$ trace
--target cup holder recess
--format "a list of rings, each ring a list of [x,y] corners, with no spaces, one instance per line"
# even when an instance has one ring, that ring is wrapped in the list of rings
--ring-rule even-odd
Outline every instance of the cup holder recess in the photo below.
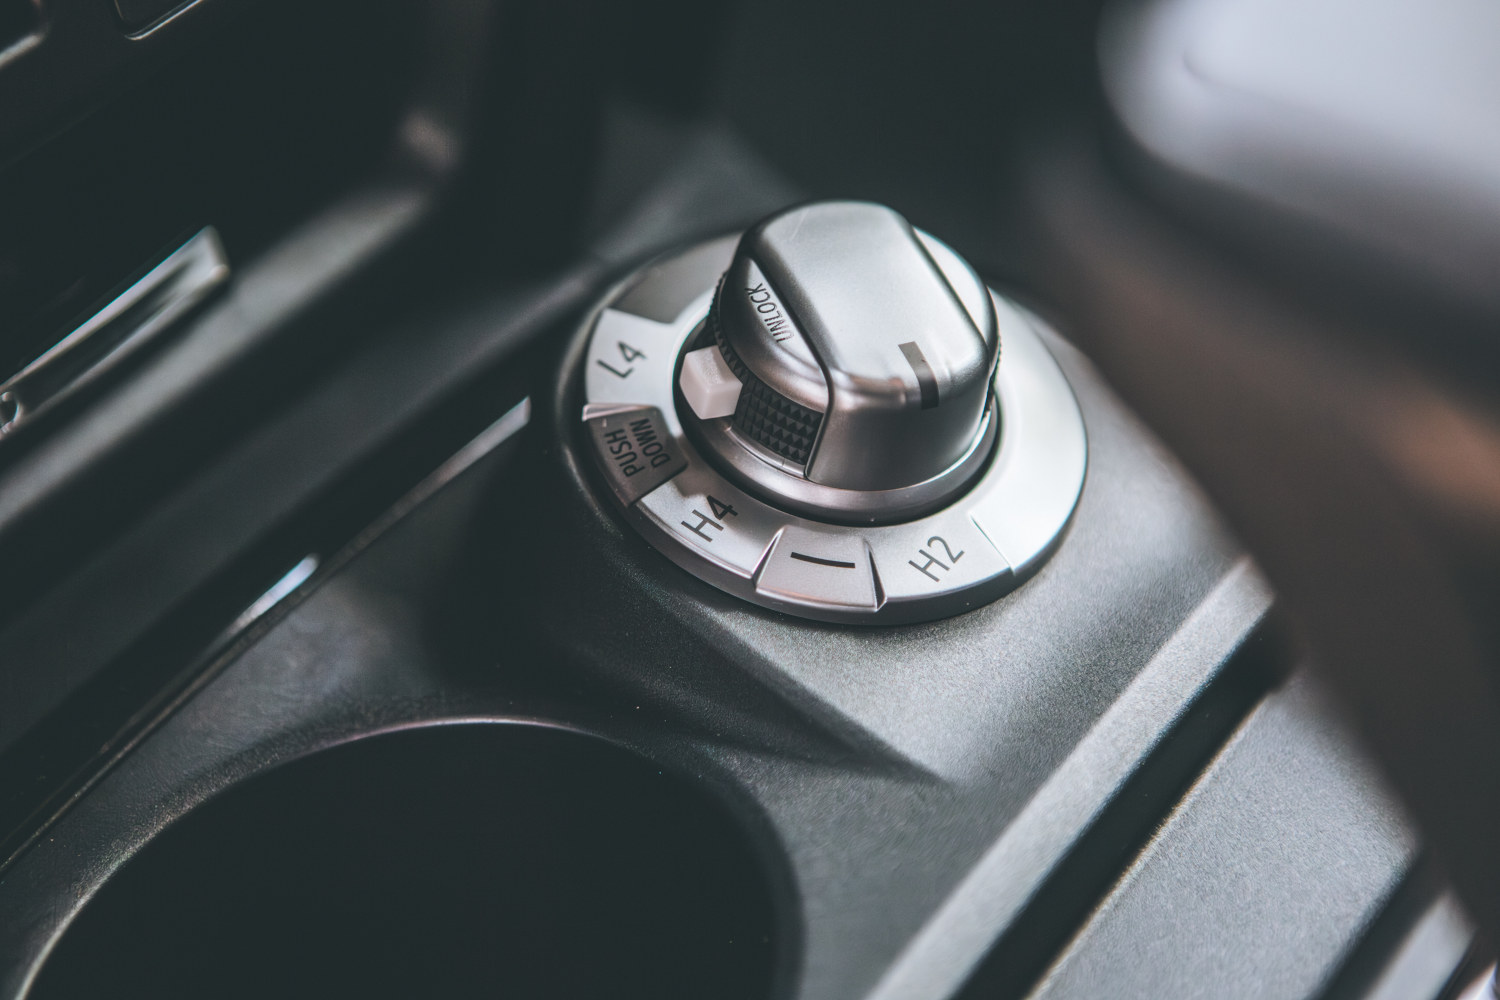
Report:
[[[725,811],[704,792],[636,756],[593,737],[534,725],[465,723],[407,729],[350,742],[289,763],[228,789],[168,828],[112,876],[59,940],[28,996],[276,997],[384,996],[633,997],[765,997],[771,987],[773,935],[770,883],[760,858]]]

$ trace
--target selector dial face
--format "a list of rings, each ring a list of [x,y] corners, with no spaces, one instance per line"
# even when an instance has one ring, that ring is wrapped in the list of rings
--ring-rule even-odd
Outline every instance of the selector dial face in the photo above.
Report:
[[[823,621],[892,625],[944,617],[992,601],[1037,568],[1056,544],[1077,503],[1087,463],[1084,425],[1072,392],[1029,315],[987,289],[954,252],[879,205],[837,202],[808,205],[772,217],[739,237],[710,241],[655,262],[606,300],[586,329],[582,414],[584,445],[628,518],[655,547],[701,579],[756,604]]]

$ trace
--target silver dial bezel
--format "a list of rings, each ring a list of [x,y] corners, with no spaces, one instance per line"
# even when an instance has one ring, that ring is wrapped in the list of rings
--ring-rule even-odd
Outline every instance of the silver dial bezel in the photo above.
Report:
[[[706,257],[730,262],[737,236],[698,245],[653,263],[636,282],[625,282],[592,315],[585,332],[582,420],[586,429],[584,446],[608,480],[624,482],[616,464],[588,437],[588,425],[618,427],[624,414],[658,412],[652,423],[672,449],[673,460],[656,483],[651,470],[629,489],[617,484],[615,498],[637,531],[671,560],[713,586],[758,605],[813,620],[874,626],[941,619],[987,603],[1014,588],[1041,564],[1056,545],[1078,502],[1087,469],[1087,440],[1083,419],[1066,377],[1037,332],[1037,320],[991,290],[1005,349],[993,383],[1001,417],[994,454],[971,488],[942,509],[906,522],[876,525],[835,525],[783,510],[739,488],[700,453],[684,430],[675,402],[674,377],[681,352],[708,312],[714,287],[665,289],[660,299],[689,302],[672,321],[662,322],[616,308],[642,282],[702,281]],[[735,513],[717,516],[709,498]],[[673,266],[692,258],[693,266]]]

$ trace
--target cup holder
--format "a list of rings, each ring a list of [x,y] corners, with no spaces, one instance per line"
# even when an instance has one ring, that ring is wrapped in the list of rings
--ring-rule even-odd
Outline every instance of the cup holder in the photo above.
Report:
[[[597,738],[532,725],[465,723],[408,729],[363,739],[308,756],[232,787],[168,828],[111,877],[58,941],[28,996],[273,997],[298,996],[715,997],[766,997],[771,984],[773,939],[771,887],[760,857],[721,806],[689,783]]]

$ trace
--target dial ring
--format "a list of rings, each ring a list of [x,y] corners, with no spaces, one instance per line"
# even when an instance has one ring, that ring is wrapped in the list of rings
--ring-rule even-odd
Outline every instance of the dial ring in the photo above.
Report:
[[[1004,362],[993,377],[994,394],[1001,415],[992,456],[969,488],[940,509],[897,524],[837,525],[778,508],[742,488],[707,460],[685,430],[676,402],[678,359],[706,316],[714,288],[701,285],[707,258],[728,264],[736,239],[728,236],[672,255],[644,269],[640,280],[680,284],[648,297],[688,303],[671,322],[638,316],[622,308],[639,283],[627,283],[602,304],[579,334],[586,338],[582,418],[585,444],[628,520],[654,547],[700,579],[755,604],[814,620],[862,624],[898,624],[943,618],[995,600],[1037,569],[1056,545],[1076,506],[1086,474],[1087,448],[1083,419],[1066,378],[1038,332],[1039,321],[992,291],[993,305],[1007,333]],[[623,467],[611,447],[624,448],[638,460]]]

